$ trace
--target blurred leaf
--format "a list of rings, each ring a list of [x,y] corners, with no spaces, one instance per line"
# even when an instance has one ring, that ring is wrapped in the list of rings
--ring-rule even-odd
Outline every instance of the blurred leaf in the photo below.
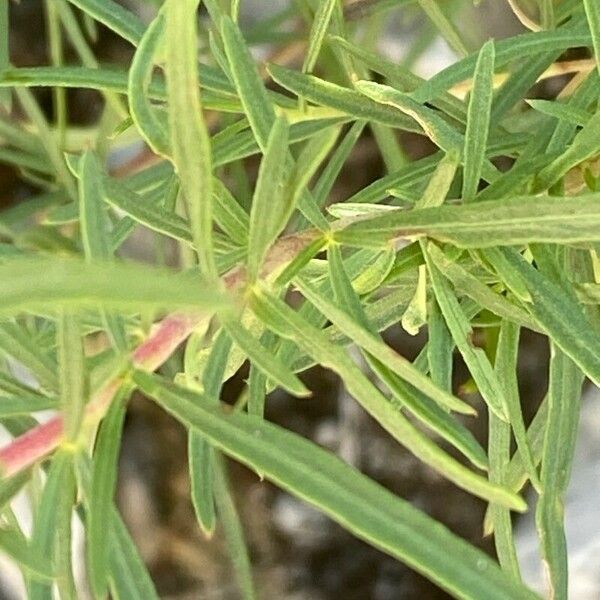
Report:
[[[475,69],[473,89],[471,93],[468,111],[467,127],[465,135],[463,185],[462,197],[464,202],[470,202],[476,195],[484,162],[490,123],[490,115],[492,103],[493,91],[494,60],[495,54],[493,41],[489,40],[481,49]]]
[[[183,388],[175,386],[155,376],[137,371],[134,379],[140,388],[178,418],[201,431],[218,447],[287,490],[314,504],[355,534],[405,562],[460,597],[481,597],[502,599],[508,597],[537,598],[534,593],[513,582],[498,569],[497,565],[482,553],[458,538],[403,500],[394,496],[329,453],[293,434],[258,418],[239,413],[226,416],[219,410],[207,408],[201,397]]]

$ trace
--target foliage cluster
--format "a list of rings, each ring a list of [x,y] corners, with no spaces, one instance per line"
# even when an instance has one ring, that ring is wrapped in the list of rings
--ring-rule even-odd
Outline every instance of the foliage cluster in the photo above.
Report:
[[[89,582],[95,597],[153,599],[156,591],[114,504],[119,446],[128,399],[137,388],[188,428],[192,498],[200,526],[208,535],[222,522],[244,598],[255,597],[249,559],[227,476],[225,456],[241,462],[266,479],[319,508],[350,531],[412,567],[458,598],[497,600],[538,597],[521,580],[512,533],[511,512],[528,510],[521,492],[528,482],[537,492],[536,519],[553,598],[567,595],[567,553],[563,528],[563,507],[576,435],[583,379],[600,383],[600,196],[597,177],[600,152],[599,72],[593,52],[600,53],[600,4],[595,0],[538,0],[539,18],[510,2],[529,32],[476,46],[456,27],[456,4],[423,0],[368,1],[300,0],[243,32],[238,24],[240,1],[204,0],[204,19],[197,19],[199,0],[156,1],[149,25],[114,0],[46,0],[49,66],[13,68],[8,49],[8,0],[0,0],[0,160],[14,166],[37,193],[0,214],[0,422],[15,439],[0,451],[0,548],[22,567],[30,598],[76,598],[71,551],[72,514],[85,524]],[[299,398],[311,393],[298,375],[316,363],[337,373],[352,396],[396,441],[455,484],[489,503],[484,530],[495,537],[498,563],[324,449],[262,418],[269,391],[280,388]],[[551,348],[548,393],[528,428],[524,422],[516,373],[521,328],[547,335]],[[342,202],[330,203],[331,190],[360,138],[372,134],[388,173]],[[376,38],[390,16],[402,10],[428,16],[428,32],[403,62],[392,62],[377,51]],[[410,61],[440,34],[460,58],[428,81],[414,74]],[[69,119],[68,88],[90,88],[102,94],[105,107],[95,126],[79,127]],[[133,46],[130,66],[100,65],[92,49],[98,26],[108,28]],[[413,363],[385,343],[381,333],[398,324],[413,334],[426,327],[429,339]],[[488,409],[481,415],[452,389],[452,356],[458,351]],[[141,170],[116,174],[113,157],[142,140],[148,161]],[[265,43],[302,50],[288,65],[259,63],[251,49]],[[251,363],[247,384],[234,407],[220,403],[221,386],[247,362]],[[428,157],[411,161],[399,139],[401,130],[427,137],[436,149]],[[537,81],[569,71],[556,98],[523,101]],[[126,259],[126,242],[140,229],[151,239],[149,266]],[[33,533],[25,536],[10,501],[23,490],[34,503]],[[483,449],[464,423],[470,418],[489,419],[489,444]],[[31,88],[52,87],[55,115],[44,115]],[[360,349],[369,373],[359,368],[348,351],[350,343]],[[246,167],[250,156],[261,158],[256,179]],[[559,62],[569,49],[578,49],[581,59]],[[50,410],[57,415],[40,425],[37,413]],[[78,61],[65,64],[67,45]],[[285,302],[292,289],[302,301]]]

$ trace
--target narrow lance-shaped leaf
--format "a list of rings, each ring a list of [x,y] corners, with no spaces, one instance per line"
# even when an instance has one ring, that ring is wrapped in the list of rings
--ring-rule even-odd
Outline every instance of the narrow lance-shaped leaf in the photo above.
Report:
[[[74,66],[65,66],[61,67],[24,67],[8,69],[0,80],[0,88],[11,87],[51,87],[93,89],[105,92],[113,92],[121,94],[127,94],[128,86],[128,71],[118,67],[104,68],[98,68]],[[214,72],[208,71],[209,67],[202,65],[203,73],[203,79],[201,83],[204,89],[205,107],[222,110],[229,112],[241,112],[241,106],[234,96],[229,84],[216,76]],[[147,97],[152,100],[163,101],[167,100],[167,90],[164,78],[157,74],[152,80],[147,89]],[[121,129],[126,130],[132,123],[127,119],[113,132],[115,136]],[[22,139],[19,147],[25,144]]]
[[[58,347],[60,378],[61,404],[65,418],[65,429],[67,439],[72,442],[76,440],[82,422],[84,407],[86,400],[86,389],[83,339],[79,321],[75,315],[62,311],[58,326]]]
[[[385,76],[393,87],[405,92],[411,92],[426,80],[417,75],[404,65],[388,59],[366,49],[361,45],[353,44],[347,40],[333,35],[330,39],[331,44],[339,46],[363,62],[370,70]],[[466,109],[462,101],[449,93],[444,93],[430,103],[461,122],[466,122]]]
[[[527,287],[533,301],[524,306],[552,339],[554,344],[570,357],[595,384],[600,384],[600,343],[596,330],[585,313],[573,290],[553,281],[527,262],[514,249],[501,249],[513,269],[527,282]]]
[[[113,0],[68,0],[74,5],[134,45],[138,44],[143,35],[145,28],[143,23],[135,14]]]
[[[507,354],[499,354],[499,364],[497,359],[497,367],[500,372],[505,374],[512,371],[511,378],[499,377],[504,386],[508,416],[522,461],[532,484],[538,493],[542,488],[531,449],[527,439],[527,434],[516,379],[516,366],[518,350],[520,327],[507,321],[503,321],[500,329],[499,348]],[[508,365],[503,363],[508,360]]]
[[[53,507],[56,513],[55,522],[55,556],[54,561],[56,576],[57,587],[62,597],[71,598],[76,596],[76,590],[73,557],[73,539],[72,526],[74,509],[77,502],[77,484],[74,465],[66,471],[56,505]]]
[[[506,496],[506,490],[490,485],[487,480],[477,475],[452,459],[416,428],[396,409],[360,371],[343,349],[331,343],[324,333],[310,324],[279,300],[260,292],[260,296],[253,296],[252,301],[252,308],[259,318],[272,330],[282,337],[291,339],[321,364],[332,369],[341,376],[348,390],[359,402],[393,437],[421,459],[458,485],[481,497],[492,499],[520,511],[525,508],[522,500],[512,494]],[[366,349],[371,350],[368,344],[362,344]]]
[[[59,389],[57,373],[56,362],[46,349],[39,346],[30,334],[13,322],[0,323],[0,351],[20,362],[27,367],[43,389],[55,392]],[[24,391],[17,389],[9,390],[11,394],[20,395]],[[37,275],[39,279],[39,270]]]
[[[309,37],[309,43],[303,66],[303,72],[308,73],[312,72],[317,60],[335,7],[338,0],[323,0],[319,5],[314,17]]]
[[[402,378],[419,389],[448,410],[455,410],[465,414],[474,413],[472,407],[445,391],[436,386],[406,359],[384,343],[381,339],[370,333],[363,323],[348,315],[333,302],[317,292],[317,290],[305,280],[298,278],[297,283],[299,288],[306,297],[312,303],[358,345],[386,365]]]
[[[536,189],[541,190],[547,189],[555,183],[571,169],[596,155],[600,149],[600,111],[592,116],[577,134],[568,148],[557,158],[539,173]]]
[[[214,461],[214,451],[211,445],[195,431],[191,430],[188,435],[188,449],[192,502],[200,525],[205,534],[211,536],[216,525],[216,519],[214,489],[215,466]],[[223,329],[217,336],[210,353],[203,375],[203,383],[204,393],[217,407],[219,403],[219,395],[232,343],[232,339]]]
[[[597,68],[600,74],[600,6],[593,0],[583,0],[584,7],[592,38]]]
[[[75,199],[77,195],[77,191],[73,178],[66,165],[62,152],[39,105],[30,90],[18,87],[15,92],[24,111],[36,128],[38,137],[51,164],[56,173],[57,180],[65,189],[71,198]]]
[[[223,309],[231,303],[227,295],[214,289],[196,273],[179,273],[169,270],[118,262],[106,264],[99,263],[89,264],[79,259],[44,258],[40,256],[33,259],[17,257],[0,264],[0,294],[2,298],[0,314],[11,316],[26,310],[45,310],[62,306],[95,308],[99,305],[128,310],[140,310],[146,308],[166,308],[196,311]]]
[[[403,561],[457,596],[467,598],[487,597],[491,600],[503,600],[508,597],[534,600],[538,596],[502,573],[495,562],[410,505],[359,473],[326,451],[294,434],[250,415],[236,413],[225,416],[219,410],[207,409],[200,396],[166,382],[155,376],[139,372],[134,375],[137,385],[179,419],[201,431],[218,447],[282,487],[316,506],[355,534]]]
[[[500,384],[483,350],[475,346],[471,341],[472,332],[470,324],[450,286],[435,264],[426,253],[425,257],[431,282],[436,298],[448,327],[460,352],[484,399],[491,410],[502,420],[508,420],[506,401]]]
[[[118,600],[158,600],[158,595],[141,557],[117,510],[113,507],[111,513],[111,519],[109,524],[111,549],[110,558],[110,584],[111,594]]]
[[[9,0],[0,0],[0,77],[8,67],[10,63],[9,46]],[[10,106],[11,93],[10,90],[0,90],[0,103],[5,109],[9,110]]]
[[[213,178],[214,200],[214,216],[215,220],[219,226],[232,240],[243,244],[247,243],[249,227],[249,218],[246,212],[223,183],[217,178]]]
[[[552,350],[548,399],[548,420],[543,447],[541,476],[542,490],[536,510],[536,522],[541,542],[542,555],[547,566],[553,598],[565,600],[568,596],[568,572],[567,549],[564,528],[564,512],[565,498],[569,481],[578,428],[583,375],[574,362],[553,345]]]
[[[313,192],[317,206],[322,207],[325,205],[336,180],[360,137],[365,126],[365,121],[356,121],[338,145],[325,166],[314,187]]]
[[[354,85],[362,94],[380,104],[391,106],[408,115],[416,121],[423,129],[429,138],[439,147],[447,153],[458,152],[464,163],[465,136],[456,130],[435,111],[418,103],[411,97],[388,86],[368,81],[359,81]],[[484,158],[481,165],[481,175],[486,181],[493,182],[498,176],[498,171],[488,160]]]
[[[226,15],[222,20],[222,34],[225,50],[230,67],[231,75],[236,87],[241,102],[259,148],[265,155],[270,134],[276,120],[275,109],[268,95],[253,58],[248,49],[239,27]],[[328,223],[318,209],[307,190],[304,190],[299,198],[292,198],[288,208],[289,214],[293,210],[295,201],[299,200],[298,207],[309,221],[319,228],[324,230],[328,229]],[[294,159],[286,149],[286,157],[285,170],[286,174],[294,169]]]
[[[427,359],[428,358],[430,376],[433,382],[441,388],[448,391],[452,391],[453,351],[455,346],[436,299],[432,298],[429,306],[427,327],[428,327]]]
[[[267,251],[285,224],[289,211],[285,205],[287,193],[286,178],[286,163],[289,133],[289,126],[285,118],[279,117],[275,122],[270,132],[263,160],[260,167],[256,187],[254,192],[250,217],[248,248],[248,274],[251,282],[256,279]]]
[[[135,53],[129,70],[128,97],[131,117],[145,140],[155,153],[168,157],[170,149],[169,135],[165,124],[165,120],[158,117],[148,98],[148,91],[152,78],[154,67],[154,59],[159,46],[162,41],[165,29],[165,16],[161,12],[152,22],[144,34]]]
[[[110,545],[110,527],[111,511],[116,487],[118,458],[121,442],[122,428],[125,416],[125,408],[124,395],[122,392],[119,398],[115,399],[108,413],[101,424],[94,453],[91,484],[87,510],[87,557],[91,587],[97,597],[105,597],[108,587],[109,567],[111,554]]]
[[[102,196],[103,190],[103,179],[100,166],[96,157],[90,150],[81,157],[79,175],[79,212],[81,228],[81,233],[85,256],[88,262],[97,261],[108,261],[113,255],[110,245],[110,235],[108,229],[108,220]],[[128,347],[123,319],[119,316],[109,311],[102,310],[102,315],[112,340],[116,348],[124,349]]]
[[[422,196],[415,203],[415,208],[437,207],[444,203],[453,181],[460,158],[460,154],[456,149],[445,155],[438,164]],[[410,335],[416,335],[421,327],[427,322],[427,273],[426,266],[423,264],[418,266],[418,279],[415,293],[401,321],[403,327]],[[423,255],[428,253],[423,241],[419,241]]]
[[[516,581],[521,581],[520,570],[513,534],[513,528],[510,512],[503,507],[492,504],[488,509],[488,517],[486,525],[493,529],[494,541],[499,561],[504,571],[511,574]],[[514,334],[515,328],[503,321],[500,328],[500,332],[496,350],[495,369],[505,388],[507,396],[512,395],[518,397],[517,371],[518,349],[518,337]],[[490,480],[502,484],[505,477],[505,467],[510,461],[511,439],[511,432],[509,424],[499,419],[493,412],[489,411],[488,419],[489,427],[488,447]],[[492,532],[486,530],[487,535]]]
[[[560,120],[575,126],[583,126],[589,121],[592,115],[585,110],[559,101],[552,101],[540,99],[533,99],[525,101],[535,110],[549,116],[554,117]]]
[[[203,117],[199,86],[197,52],[197,11],[199,0],[168,0],[165,5],[167,26],[166,33],[166,67],[171,147],[174,165],[181,180],[181,187],[185,198],[195,246],[203,273],[212,279],[217,276],[213,245],[212,174],[212,160],[209,134]]]
[[[420,6],[453,50],[464,56],[468,55],[469,53],[462,40],[459,32],[456,27],[444,13],[440,5],[434,0],[417,0]]]
[[[264,372],[251,363],[250,368],[250,372],[248,380],[248,393],[247,410],[249,414],[263,417],[265,408],[267,389],[267,378]],[[261,337],[260,343],[269,351],[275,353],[279,339],[272,331],[266,330]]]
[[[368,364],[381,379],[393,394],[392,402],[396,401],[407,408],[428,426],[461,451],[475,464],[482,468],[486,467],[487,460],[482,449],[467,431],[458,426],[444,408],[440,408],[430,397],[422,392],[416,387],[406,383],[396,374],[397,368],[392,368],[387,364],[376,358],[370,352],[365,355]],[[331,244],[328,250],[330,279],[333,287],[338,305],[376,338],[380,340],[379,334],[369,321],[368,317],[362,306],[346,272],[340,251],[336,244]],[[356,339],[359,346],[361,341]]]
[[[57,519],[58,515],[57,508],[61,502],[61,497],[68,487],[67,482],[71,478],[73,469],[72,452],[59,452],[53,459],[40,502],[37,507],[31,542],[33,551],[52,560],[55,556],[55,546],[57,531]],[[32,581],[29,586],[29,599],[34,600],[44,600],[50,596],[52,587],[51,582]]]
[[[326,106],[339,112],[340,116],[347,114],[356,118],[376,122],[408,131],[421,132],[421,128],[413,120],[399,111],[369,99],[359,92],[310,75],[307,75],[273,64],[268,67],[269,73],[277,83],[301,97],[320,106]]]
[[[240,326],[238,322],[226,318],[224,322],[225,329],[235,342],[249,358],[251,362],[263,371],[267,377],[291,393],[300,397],[310,395],[309,391],[299,379],[291,372],[287,366],[283,363],[274,355],[270,354],[266,348],[244,328]]]
[[[418,210],[397,210],[350,222],[341,221],[336,227],[335,239],[354,245],[374,246],[398,237],[426,236],[464,248],[485,248],[495,246],[510,246],[535,242],[564,244],[569,243],[598,241],[600,237],[600,194],[587,194],[576,198],[553,196],[528,196],[486,201],[484,211],[477,205],[443,206]]]
[[[235,576],[237,580],[241,595],[244,600],[256,600],[256,593],[254,587],[251,563],[240,516],[234,502],[234,497],[228,479],[225,462],[222,456],[218,454],[215,461],[215,481],[216,501],[219,514],[222,523]]]
[[[246,115],[259,145],[264,151],[272,127],[275,120],[275,111],[259,75],[256,64],[238,27],[227,15],[221,22],[223,42],[233,79]]]
[[[548,52],[552,50],[561,51],[571,47],[590,46],[591,38],[587,25],[579,20],[572,25],[564,26],[552,31],[538,32],[530,32],[515,36],[496,42],[496,68],[502,68],[514,60],[527,56]],[[428,102],[454,85],[466,80],[472,76],[478,56],[473,54],[444,69],[424,83],[411,95],[419,102]]]
[[[4,510],[5,507],[23,488],[27,484],[31,477],[31,471],[22,471],[22,472],[8,478],[3,477],[0,481],[0,510]]]
[[[188,222],[174,212],[168,210],[159,205],[147,202],[145,198],[113,179],[106,177],[103,181],[105,200],[114,207],[126,213],[132,220],[160,233],[187,244],[192,244],[193,240]]]
[[[450,280],[457,290],[473,299],[482,307],[510,321],[526,326],[534,331],[538,331],[540,327],[522,307],[507,300],[505,296],[495,292],[489,287],[457,262],[450,259],[438,246],[432,244],[428,245],[428,254],[442,273]]]
[[[26,537],[18,530],[5,528],[0,528],[0,552],[8,556],[8,558],[22,568],[27,575],[33,580],[33,586],[41,585],[48,586],[49,589],[51,579],[54,575],[51,562],[46,555],[35,548],[28,542]]]
[[[463,202],[469,202],[476,196],[484,162],[490,123],[490,115],[493,93],[494,57],[494,44],[491,39],[481,48],[475,70],[473,87],[469,103],[467,125],[465,136],[463,186]]]

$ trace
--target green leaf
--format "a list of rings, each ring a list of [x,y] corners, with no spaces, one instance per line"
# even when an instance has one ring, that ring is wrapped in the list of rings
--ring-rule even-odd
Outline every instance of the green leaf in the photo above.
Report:
[[[275,281],[275,286],[284,286],[292,280],[299,273],[306,267],[310,260],[321,251],[326,244],[326,238],[319,236],[294,257],[278,275]]]
[[[356,313],[349,315],[335,305],[336,304],[323,295],[319,294],[317,290],[305,280],[297,278],[297,286],[306,298],[312,303],[333,323],[360,347],[368,352],[384,364],[393,372],[412,385],[416,387],[447,410],[454,410],[466,414],[473,414],[473,408],[462,401],[436,386],[406,359],[388,346],[365,327],[365,323],[357,320]],[[360,312],[364,315],[361,307]]]
[[[203,117],[199,86],[197,52],[197,15],[198,0],[168,0],[166,4],[166,70],[169,107],[169,122],[173,162],[181,181],[181,189],[185,199],[194,242],[202,272],[210,278],[216,278],[218,272],[215,262],[213,242],[213,219],[212,160],[209,134]]]
[[[518,510],[525,510],[524,502],[512,494],[507,495],[504,489],[491,486],[488,481],[467,469],[446,454],[416,428],[389,402],[357,367],[343,349],[331,343],[324,333],[310,324],[282,302],[262,292],[253,297],[251,302],[254,312],[269,328],[282,337],[291,339],[318,362],[339,374],[348,390],[371,416],[377,420],[397,441],[406,447],[420,459],[460,486],[481,497],[494,500]],[[365,349],[377,357],[380,349],[387,347],[367,332]],[[327,308],[328,313],[342,312],[334,305]],[[340,318],[353,322],[343,312]],[[391,354],[397,357],[390,348],[385,357]],[[426,379],[419,373],[421,381]],[[359,326],[358,332],[365,331]]]
[[[56,177],[58,181],[65,189],[72,199],[76,199],[76,189],[73,178],[70,173],[65,162],[62,151],[48,124],[46,118],[31,91],[25,88],[17,88],[15,92],[22,107],[27,116],[35,127],[37,135],[47,157],[56,173]]]
[[[261,150],[265,151],[271,129],[275,120],[275,111],[258,72],[255,61],[250,52],[239,28],[229,17],[225,16],[221,22],[221,30],[225,52],[228,60],[232,78],[236,88],[245,113]]]
[[[570,170],[586,160],[596,156],[600,150],[600,143],[599,139],[600,131],[600,112],[596,112],[588,121],[575,137],[571,145],[557,158],[553,161],[539,173],[536,189],[541,190],[549,188]]]
[[[70,441],[76,441],[82,423],[87,391],[85,372],[83,338],[78,318],[73,314],[62,312],[59,319],[57,335],[60,379],[61,404],[64,416],[66,438]]]
[[[308,46],[303,65],[303,72],[308,73],[312,72],[317,60],[326,35],[333,12],[338,0],[323,0],[319,5],[314,17],[310,33]]]
[[[55,392],[59,390],[56,362],[48,352],[46,348],[41,347],[35,339],[14,322],[0,323],[0,351],[13,358],[28,368],[31,373],[36,379],[42,388]],[[12,394],[21,394],[23,390],[16,389],[8,390]],[[39,280],[39,270],[36,276]]]
[[[488,462],[486,453],[469,430],[428,396],[423,393],[417,388],[405,382],[389,368],[372,356],[369,361],[369,365],[393,395],[391,401],[397,404],[399,409],[404,408],[409,411],[427,427],[445,440],[470,460],[473,465],[481,469],[487,469]],[[427,347],[431,345],[431,339]]]
[[[224,322],[224,327],[233,340],[248,357],[252,363],[260,369],[271,380],[294,395],[300,397],[310,395],[310,392],[298,378],[290,371],[288,367],[277,358],[276,355],[272,354],[255,338],[243,327],[241,327],[237,321],[226,319]]]
[[[547,69],[557,60],[561,53],[556,51],[552,51],[531,57],[527,57],[524,61],[520,62],[518,67],[512,72],[495,94],[491,112],[491,123],[499,123],[515,104],[519,103]]]
[[[464,167],[462,195],[464,203],[471,201],[476,195],[484,163],[490,123],[490,115],[492,103],[493,91],[494,61],[495,54],[493,41],[489,40],[481,49],[475,69],[473,87],[469,103],[464,152]]]
[[[510,512],[502,507],[491,504],[488,509],[488,522],[493,529],[495,546],[499,561],[504,571],[510,573],[516,581],[521,581],[520,569],[513,534],[513,530]],[[509,325],[504,320],[501,324],[499,337],[496,349],[495,369],[499,378],[505,387],[507,398],[518,398],[517,370],[518,366],[518,336],[514,326]],[[511,440],[511,432],[509,424],[499,419],[491,410],[488,417],[489,427],[488,451],[489,459],[489,474],[490,480],[502,484],[505,477],[505,467],[510,462]],[[487,528],[485,534],[492,533]]]
[[[43,553],[32,547],[27,541],[24,535],[18,530],[0,528],[0,552],[4,553],[18,565],[24,569],[31,577],[37,580],[50,580],[53,576],[53,571],[51,563],[47,557]]]
[[[597,67],[600,74],[600,6],[593,0],[583,0],[584,7],[592,38],[592,41],[596,58]]]
[[[14,315],[26,310],[44,310],[63,306],[95,308],[99,305],[128,310],[166,307],[177,309],[197,311],[223,309],[230,304],[227,296],[208,286],[197,273],[177,273],[168,270],[118,262],[89,264],[77,259],[48,258],[40,256],[32,259],[16,257],[0,265],[0,292],[2,299],[0,314]]]
[[[553,345],[550,367],[550,376],[548,398],[548,420],[544,440],[542,458],[541,481],[542,489],[536,510],[536,522],[540,538],[542,554],[548,570],[553,597],[564,599],[568,598],[568,572],[566,540],[564,530],[564,506],[578,430],[581,394],[583,375],[574,362]]]
[[[447,41],[451,48],[459,54],[465,56],[469,54],[468,50],[465,46],[458,30],[445,14],[439,5],[435,0],[418,0],[419,5],[440,32],[443,38]]]
[[[192,430],[188,435],[188,449],[191,492],[191,498],[198,521],[204,533],[209,537],[213,534],[216,524],[215,500],[214,496],[215,460],[213,447],[197,432]],[[214,406],[219,406],[219,397],[232,345],[232,338],[223,329],[217,336],[212,348],[203,373],[203,386],[206,397],[212,399]]]
[[[590,322],[572,289],[568,288],[553,281],[524,260],[516,251],[509,249],[501,249],[508,261],[515,271],[526,281],[532,300],[525,307],[551,338],[555,345],[574,361],[595,384],[600,384],[600,343],[596,329]]]
[[[527,439],[527,433],[525,425],[519,396],[518,383],[516,378],[520,327],[504,320],[501,325],[498,345],[499,349],[495,366],[505,390],[506,406],[510,424],[513,431],[518,450],[521,455],[523,463],[532,484],[538,493],[542,489],[532,452]]]
[[[144,33],[145,27],[141,20],[131,12],[113,0],[68,0],[73,4],[90,16],[136,46],[140,41]]]
[[[56,507],[61,506],[62,498],[68,497],[68,491],[73,475],[73,459],[72,454],[65,452],[60,452],[53,458],[40,502],[37,506],[31,541],[31,549],[34,556],[39,556],[52,561],[55,556],[55,545],[57,540],[59,520],[59,512]],[[31,581],[29,585],[29,599],[34,600],[44,600],[51,597],[52,582]]]
[[[90,584],[96,597],[105,597],[107,592],[110,560],[111,513],[116,486],[118,461],[126,405],[122,396],[114,401],[100,427],[94,453],[91,483],[87,511],[87,562],[89,570]]]
[[[79,202],[79,212],[81,228],[81,235],[86,259],[90,262],[95,260],[106,261],[112,258],[113,253],[110,244],[110,238],[109,225],[102,197],[103,183],[101,168],[95,156],[89,151],[82,156],[80,163]],[[123,319],[111,312],[100,310],[115,347],[125,350],[128,346],[126,337]]]
[[[444,274],[460,292],[470,297],[480,305],[501,317],[525,326],[533,330],[540,330],[539,326],[524,309],[508,300],[502,295],[495,292],[474,275],[464,268],[456,261],[451,260],[439,247],[430,243],[427,248],[429,256],[435,263],[439,271]]]
[[[502,420],[508,420],[506,400],[503,390],[483,349],[477,347],[471,342],[472,331],[470,323],[461,307],[450,286],[426,252],[425,257],[432,286],[438,303],[452,337],[477,385],[479,391],[490,409]]]
[[[501,69],[514,60],[518,60],[525,56],[553,51],[563,51],[567,48],[590,45],[591,37],[586,25],[579,20],[575,20],[575,24],[570,24],[551,31],[526,33],[495,42],[496,57],[495,62],[496,69]],[[472,76],[479,55],[473,54],[453,64],[432,77],[411,95],[419,102],[428,102],[454,85],[466,80]]]
[[[165,28],[165,21],[164,14],[160,13],[152,22],[146,30],[133,57],[129,71],[128,90],[128,98],[131,118],[147,143],[155,153],[168,157],[170,152],[170,143],[169,134],[165,127],[165,122],[157,117],[156,110],[149,102],[148,89],[151,84],[154,66],[154,60],[164,36]]]
[[[563,103],[559,101],[552,101],[539,99],[525,100],[533,109],[547,115],[576,126],[583,126],[590,120],[591,116],[587,111],[570,105],[570,103]]]
[[[222,456],[217,455],[216,460],[215,485],[216,491],[216,500],[232,563],[235,576],[237,580],[241,595],[244,600],[256,600],[252,573],[252,566],[250,562],[249,552],[246,543],[241,520],[234,502],[234,497],[228,481],[225,462]]]
[[[286,163],[289,134],[289,126],[285,118],[278,117],[274,123],[269,135],[263,159],[260,166],[258,177],[253,197],[250,218],[248,248],[248,273],[250,282],[256,280],[267,252],[289,218],[290,208],[286,202],[288,192],[286,184]]]
[[[8,0],[0,0],[0,77],[8,67],[10,63],[9,44],[9,7]],[[0,90],[0,104],[10,113],[11,94],[9,90]]]
[[[401,209],[351,223],[335,231],[335,239],[341,242],[362,246],[374,246],[399,237],[411,238],[425,236],[464,248],[519,245],[533,242],[554,243],[570,243],[598,241],[600,237],[600,203],[598,194],[587,194],[576,198],[553,196],[527,196],[487,201],[483,212],[479,206],[468,205],[456,206],[445,205],[435,208],[408,211]]]
[[[109,525],[111,550],[109,558],[110,562],[110,588],[115,600],[158,600],[158,596],[151,579],[134,543],[121,518],[113,506]]]
[[[112,179],[105,178],[103,182],[106,201],[114,207],[124,212],[135,221],[147,227],[152,230],[165,235],[189,245],[193,243],[192,235],[188,222],[174,212],[167,210],[156,204],[147,202],[139,195]]]
[[[118,67],[102,68],[92,68],[67,66],[65,67],[30,67],[12,68],[6,71],[0,78],[0,87],[51,87],[93,89],[105,92],[128,94],[128,72]],[[202,65],[203,78],[201,83],[204,89],[204,107],[222,110],[229,112],[240,112],[241,108],[233,93],[231,86],[228,82],[223,82],[207,65]],[[148,100],[167,101],[167,91],[164,78],[157,74],[152,80],[147,89]],[[0,122],[0,132],[4,135],[4,129],[8,128]],[[30,148],[34,140],[27,140],[26,144]],[[23,145],[22,140],[18,147]]]
[[[365,125],[365,121],[357,121],[352,126],[334,151],[313,189],[313,193],[317,206],[322,207],[327,203],[328,198],[339,175],[361,135]]]
[[[466,146],[465,137],[455,129],[435,111],[418,103],[409,95],[399,92],[388,86],[379,84],[369,81],[357,81],[355,87],[365,96],[380,104],[390,106],[401,111],[416,121],[421,127],[429,139],[447,153],[458,152],[464,162],[464,150]],[[481,165],[481,175],[487,181],[492,182],[498,177],[498,171],[490,162],[484,159]]]
[[[500,599],[509,597],[534,599],[536,595],[504,575],[492,560],[410,505],[359,473],[326,451],[292,433],[250,415],[236,413],[225,416],[219,409],[208,409],[200,396],[166,382],[155,376],[137,371],[134,377],[137,384],[145,393],[154,398],[169,412],[207,436],[213,444],[282,487],[314,505],[355,534],[406,563],[458,597]]]
[[[4,511],[6,506],[23,488],[29,481],[31,477],[31,471],[23,471],[9,478],[0,478],[0,511]]]
[[[315,77],[296,72],[277,65],[271,64],[268,68],[269,73],[275,81],[285,88],[303,98],[320,106],[325,106],[339,111],[340,116],[349,115],[357,119],[373,121],[386,125],[408,131],[421,132],[421,128],[415,125],[414,121],[390,107],[384,106],[368,99],[358,92]]]
[[[483,257],[485,262],[489,263],[498,274],[501,279],[519,300],[527,303],[531,302],[531,296],[528,289],[526,280],[519,275],[506,259],[502,251],[497,248],[489,248],[478,252]]]
[[[213,186],[214,194],[213,199],[214,219],[219,226],[232,240],[244,245],[247,243],[249,227],[249,219],[248,215],[224,184],[218,178],[213,178]]]

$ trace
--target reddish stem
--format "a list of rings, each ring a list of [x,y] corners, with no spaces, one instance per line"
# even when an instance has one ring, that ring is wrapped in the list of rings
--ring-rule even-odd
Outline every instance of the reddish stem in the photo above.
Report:
[[[5,476],[11,476],[31,466],[51,452],[61,443],[64,430],[64,423],[62,415],[57,415],[46,423],[38,425],[0,449],[0,473]],[[150,335],[132,354],[133,365],[144,370],[153,371],[162,365],[175,351],[180,344],[189,336],[205,317],[179,314],[171,314],[158,323]],[[313,231],[281,238],[273,247],[266,260],[262,276],[266,278],[288,263],[319,235]],[[111,381],[92,398],[86,407],[86,416],[91,419],[101,420],[120,387],[122,382],[121,377]],[[237,291],[246,284],[246,275],[243,268],[237,267],[224,276],[223,281],[226,288],[230,291]]]

